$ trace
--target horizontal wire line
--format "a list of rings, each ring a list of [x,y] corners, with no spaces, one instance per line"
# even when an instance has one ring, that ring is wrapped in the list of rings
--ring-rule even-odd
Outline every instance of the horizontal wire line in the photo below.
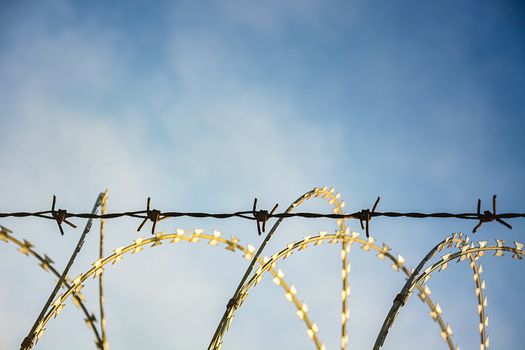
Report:
[[[477,203],[477,212],[463,213],[453,213],[443,212],[431,213],[409,212],[380,212],[375,210],[381,198],[378,197],[372,209],[364,209],[350,214],[336,213],[292,212],[273,213],[278,205],[276,204],[271,211],[265,210],[256,210],[257,198],[255,198],[252,210],[239,211],[228,213],[184,212],[171,211],[163,212],[159,210],[150,208],[151,198],[148,198],[146,210],[109,213],[72,213],[62,209],[55,210],[56,196],[53,196],[53,200],[51,210],[35,212],[22,212],[0,213],[0,218],[13,217],[21,218],[28,217],[37,217],[56,221],[63,235],[62,222],[76,229],[75,225],[66,219],[71,218],[102,219],[111,219],[125,217],[131,217],[144,219],[136,231],[140,231],[148,219],[154,223],[150,232],[154,233],[157,222],[169,218],[183,217],[224,219],[231,218],[239,218],[256,221],[259,235],[265,231],[266,221],[272,218],[284,219],[293,217],[308,218],[349,219],[360,220],[361,228],[366,230],[367,237],[369,237],[369,221],[375,217],[385,217],[394,218],[399,217],[420,219],[429,218],[452,218],[466,220],[478,220],[479,222],[471,232],[475,233],[482,224],[495,221],[510,229],[513,227],[503,219],[525,218],[525,213],[496,213],[496,194],[492,200],[492,211],[486,210],[481,212],[481,198]],[[262,222],[262,231],[260,225]]]
[[[474,220],[480,220],[483,214],[471,213],[449,213],[445,212],[431,213],[409,212],[371,212],[370,217],[397,217],[420,218],[452,218]],[[252,215],[253,211],[245,211],[229,213],[184,212],[179,212],[172,211],[168,212],[160,212],[161,218],[189,217],[198,218],[210,218],[223,219],[235,217],[252,220],[258,220]],[[289,218],[293,217],[312,218],[345,219],[362,219],[362,211],[358,211],[353,213],[345,214],[318,213],[310,212],[279,213],[269,214],[268,218]],[[148,211],[142,209],[141,211],[109,213],[105,214],[77,213],[67,212],[65,218],[107,219],[111,219],[124,217],[147,218]],[[56,220],[51,215],[54,211],[45,211],[41,212],[22,212],[0,213],[0,218],[15,217],[15,218],[30,217],[38,217],[52,220]],[[494,218],[506,219],[525,218],[525,213],[499,213],[494,216]]]

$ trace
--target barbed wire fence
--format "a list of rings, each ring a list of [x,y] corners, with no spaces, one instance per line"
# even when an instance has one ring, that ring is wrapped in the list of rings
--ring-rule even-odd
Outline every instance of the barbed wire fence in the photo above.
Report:
[[[341,349],[345,350],[348,345],[347,322],[349,317],[348,300],[350,289],[348,278],[350,267],[348,260],[350,245],[358,243],[365,250],[376,250],[378,258],[391,260],[394,271],[403,271],[407,278],[405,286],[395,298],[374,346],[374,350],[380,349],[401,307],[404,306],[413,290],[418,289],[420,298],[431,310],[430,315],[440,326],[440,334],[450,349],[458,349],[452,339],[452,328],[442,319],[440,306],[429,298],[430,290],[426,284],[433,271],[445,269],[452,260],[462,261],[468,257],[474,276],[480,324],[480,349],[485,350],[489,345],[489,339],[487,335],[486,296],[482,293],[486,283],[481,279],[482,268],[476,261],[487,251],[494,251],[496,256],[502,256],[504,251],[514,252],[512,258],[523,259],[523,244],[515,241],[515,247],[505,246],[503,240],[496,240],[497,246],[488,246],[486,241],[478,242],[478,247],[466,236],[454,234],[442,241],[424,257],[416,269],[406,268],[404,257],[391,255],[389,245],[378,246],[370,235],[370,221],[377,217],[424,219],[429,218],[471,220],[478,221],[471,231],[475,234],[484,223],[496,222],[512,230],[509,220],[525,218],[525,213],[497,213],[496,194],[492,199],[492,210],[482,210],[482,204],[479,198],[475,212],[456,213],[442,212],[437,213],[377,211],[380,200],[379,196],[371,209],[364,209],[351,213],[344,213],[345,203],[333,188],[317,187],[301,196],[282,212],[277,212],[277,203],[271,210],[257,209],[257,198],[250,210],[225,213],[163,211],[151,208],[151,198],[147,199],[146,209],[134,211],[108,213],[106,209],[107,191],[100,194],[91,213],[74,213],[64,209],[57,209],[56,196],[52,198],[51,210],[32,212],[0,212],[0,218],[21,218],[34,217],[56,221],[60,234],[64,235],[63,223],[74,229],[78,226],[69,219],[87,219],[86,225],[62,273],[52,267],[53,260],[47,256],[36,253],[31,243],[17,239],[8,228],[0,226],[0,241],[11,242],[18,246],[21,253],[34,256],[44,270],[52,272],[59,279],[36,320],[21,345],[21,350],[28,350],[34,347],[44,332],[46,324],[60,313],[69,297],[82,309],[87,324],[94,334],[97,350],[108,350],[104,304],[103,275],[104,267],[110,262],[115,265],[128,251],[132,254],[141,251],[146,244],[159,245],[165,240],[175,243],[182,241],[194,243],[204,240],[211,244],[224,243],[230,251],[240,250],[250,263],[229,302],[209,345],[208,350],[221,350],[224,337],[233,320],[235,311],[241,306],[248,296],[248,289],[254,287],[268,270],[272,274],[274,283],[284,288],[286,298],[295,305],[298,317],[306,324],[308,334],[317,350],[326,349],[318,336],[318,326],[307,316],[308,308],[298,300],[296,288],[283,280],[284,273],[275,267],[278,261],[310,246],[317,246],[324,242],[341,244],[342,272],[342,290]],[[166,219],[180,217],[225,219],[234,218],[255,221],[258,234],[266,233],[266,226],[270,219],[277,219],[257,250],[251,245],[244,247],[238,244],[238,238],[222,239],[220,231],[214,231],[212,235],[207,235],[197,229],[188,237],[182,229],[173,234],[156,232],[157,223]],[[336,220],[338,228],[335,234],[321,233],[318,237],[307,236],[303,240],[291,243],[270,257],[262,256],[263,251],[282,221],[294,217],[313,219],[323,218]],[[136,231],[140,231],[150,220],[152,239],[137,238],[130,246],[117,248],[108,256],[104,258],[104,220],[126,217],[142,220]],[[101,221],[99,256],[90,269],[74,279],[69,278],[68,273],[83,245],[92,223],[96,218]],[[96,316],[88,311],[83,302],[83,282],[91,275],[99,279],[99,328],[95,326]],[[307,212],[294,212],[305,200],[318,197],[325,199],[333,208],[331,213]],[[349,231],[345,220],[358,220],[365,233],[366,239],[359,238],[359,234]],[[446,254],[438,261],[423,271],[423,267],[440,251],[453,247],[459,248],[458,252]],[[60,288],[65,288],[66,292],[59,294]],[[253,273],[256,264],[260,267]]]

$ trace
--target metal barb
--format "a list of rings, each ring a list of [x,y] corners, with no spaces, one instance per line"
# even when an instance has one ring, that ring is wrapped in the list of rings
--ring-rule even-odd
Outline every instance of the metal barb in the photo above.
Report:
[[[55,194],[53,196],[51,212],[52,217],[56,220],[58,226],[62,236],[64,235],[64,232],[62,227],[62,223],[65,223],[74,228],[78,227],[67,220],[68,215],[67,210],[63,209],[61,209],[55,210],[56,198]]]
[[[254,200],[252,212],[253,218],[256,220],[257,224],[258,235],[260,236],[261,234],[265,232],[266,221],[267,222],[269,218],[271,218],[278,206],[278,204],[277,203],[269,213],[268,210],[257,210],[257,198],[254,199]],[[262,223],[262,227],[261,229],[261,225]]]
[[[481,214],[481,199],[478,199],[477,206],[477,217],[479,218],[479,222],[474,228],[472,232],[476,233],[483,223],[489,222],[496,221],[501,224],[510,229],[512,229],[512,226],[499,217],[496,210],[496,202],[497,196],[493,194],[493,198],[492,202],[493,206],[493,211],[486,210]]]
[[[147,205],[146,216],[142,222],[139,226],[136,232],[140,231],[148,219],[153,222],[151,232],[152,236],[154,234],[157,222],[161,220],[161,213],[159,210],[155,209],[151,210],[150,207],[151,198],[149,196],[147,200]]]
[[[379,195],[372,208],[372,210],[368,209],[364,209],[359,212],[357,216],[360,221],[361,229],[365,229],[367,239],[368,238],[370,237],[369,232],[369,223],[379,203],[380,199]],[[362,224],[365,223],[365,225]]]

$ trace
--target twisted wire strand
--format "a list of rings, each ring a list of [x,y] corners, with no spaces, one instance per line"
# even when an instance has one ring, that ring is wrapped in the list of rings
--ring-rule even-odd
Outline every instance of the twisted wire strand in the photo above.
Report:
[[[435,218],[442,219],[451,218],[469,220],[479,220],[481,214],[472,212],[460,213],[453,213],[443,212],[433,213],[411,212],[381,212],[377,211],[369,214],[372,217],[379,217],[398,218],[403,217],[417,219]],[[186,212],[178,212],[174,211],[160,212],[160,215],[164,218],[190,217],[197,218],[212,218],[219,219],[240,218],[250,220],[258,220],[252,216],[253,210],[248,210],[229,213]],[[308,212],[299,212],[287,213],[287,212],[268,214],[269,218],[289,218],[296,217],[314,219],[318,218],[333,219],[351,219],[362,220],[362,210],[354,212],[343,214],[322,213]],[[66,218],[101,219],[113,219],[125,217],[129,217],[142,219],[147,218],[147,210],[109,213],[103,214],[75,213],[67,211]],[[4,218],[11,217],[16,218],[37,217],[52,220],[57,220],[51,216],[52,211],[31,212],[4,212],[0,213],[0,218]],[[501,219],[508,219],[525,218],[525,213],[512,213],[508,212],[495,215]]]
[[[7,243],[11,242],[19,247],[17,251],[26,256],[32,256],[40,262],[39,265],[43,270],[52,274],[59,279],[61,274],[51,265],[55,262],[46,254],[42,255],[36,252],[34,245],[25,239],[23,239],[23,242],[11,235],[11,231],[0,225],[0,241]],[[73,293],[73,302],[83,312],[85,317],[84,320],[89,329],[92,331],[95,337],[95,344],[97,345],[97,349],[102,350],[99,345],[101,342],[101,337],[95,324],[96,319],[93,313],[90,313],[84,303],[86,297],[81,293]],[[62,287],[67,289],[71,288],[71,281],[68,276],[64,281]]]
[[[102,259],[99,259],[94,262],[91,269],[75,278],[68,290],[56,298],[52,307],[43,319],[38,328],[37,343],[44,333],[46,324],[52,319],[57,317],[61,312],[65,306],[65,300],[74,293],[81,291],[84,287],[84,282],[90,277],[97,278],[104,270],[106,265],[114,265],[122,260],[124,254],[128,253],[133,254],[140,252],[146,247],[155,247],[161,245],[163,241],[168,240],[172,243],[184,242],[191,243],[206,242],[211,246],[216,246],[220,243],[225,245],[225,249],[233,252],[238,251],[244,253],[243,257],[247,260],[254,259],[255,248],[249,244],[245,247],[239,244],[239,239],[233,235],[230,239],[222,238],[220,231],[213,231],[213,234],[204,234],[202,230],[198,229],[193,232],[191,236],[184,235],[184,230],[177,229],[177,233],[169,234],[158,233],[153,237],[147,239],[142,238],[135,239],[133,243],[125,247],[120,247],[114,250],[112,254]],[[273,283],[280,286],[284,289],[286,299],[292,303],[296,307],[298,316],[305,324],[307,328],[307,333],[318,350],[325,350],[325,347],[318,335],[319,330],[317,325],[309,318],[307,305],[298,300],[296,287],[287,283],[284,279],[284,273],[279,269],[274,266],[268,270],[274,278]],[[258,263],[263,264],[269,258],[259,258]]]
[[[477,247],[472,243],[462,246],[458,252],[445,254],[441,256],[440,260],[426,268],[423,273],[420,274],[416,271],[412,274],[394,301],[393,307],[389,312],[385,320],[385,323],[377,337],[374,349],[380,349],[382,346],[388,334],[388,330],[393,324],[398,314],[400,309],[410,297],[414,288],[416,288],[422,284],[426,284],[436,270],[441,271],[445,270],[452,261],[456,260],[456,262],[464,261],[468,257],[473,256],[476,260],[485,255],[486,252],[494,252],[494,256],[503,256],[505,251],[513,253],[512,258],[522,260],[524,255],[523,244],[519,242],[514,242],[515,247],[505,246],[505,241],[496,239],[497,246],[488,246],[488,241],[479,241]],[[432,249],[422,261],[424,263],[429,260],[446,246],[451,237],[448,237]],[[489,338],[487,337],[484,344],[481,345],[484,350],[489,347]],[[399,297],[401,294],[402,300]]]
[[[292,212],[288,210],[282,213],[276,213],[263,210],[256,211],[255,209],[228,213],[187,212],[171,211],[163,212],[157,209],[151,210],[149,206],[149,197],[147,210],[130,211],[111,213],[72,213],[62,209],[55,210],[55,197],[53,197],[53,204],[51,210],[35,212],[8,212],[0,213],[0,218],[9,217],[37,217],[57,221],[61,233],[63,233],[62,225],[63,222],[73,227],[77,227],[67,220],[70,218],[109,219],[124,217],[130,217],[144,219],[139,228],[149,219],[153,222],[152,234],[157,221],[169,218],[184,217],[225,219],[233,217],[257,221],[258,227],[262,217],[263,228],[267,220],[273,218],[282,219],[294,217],[311,218],[346,219],[355,219],[361,222],[366,221],[367,232],[370,219],[377,217],[387,217],[391,218],[402,217],[419,219],[432,218],[453,218],[467,220],[475,220],[479,223],[473,228],[473,234],[484,223],[495,221],[510,229],[513,227],[503,219],[525,218],[525,213],[496,213],[496,195],[493,195],[493,211],[481,211],[481,200],[478,199],[477,212],[453,213],[442,212],[434,213],[410,212],[382,212],[366,209],[347,214],[340,212],[326,213]],[[326,191],[327,187],[314,189]]]

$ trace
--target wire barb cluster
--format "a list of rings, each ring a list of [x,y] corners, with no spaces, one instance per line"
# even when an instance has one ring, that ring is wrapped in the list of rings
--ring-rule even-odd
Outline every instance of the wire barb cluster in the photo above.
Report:
[[[63,236],[62,222],[76,229],[76,225],[67,220],[71,218],[98,219],[113,219],[123,217],[130,217],[144,219],[136,231],[140,231],[148,220],[153,223],[151,233],[153,234],[159,221],[169,218],[183,217],[224,219],[231,218],[239,218],[256,221],[259,236],[265,232],[266,224],[271,218],[282,219],[296,217],[306,218],[349,219],[359,220],[361,228],[365,230],[367,237],[369,237],[369,222],[376,217],[387,217],[391,218],[402,217],[417,219],[434,218],[453,218],[467,220],[477,220],[478,224],[472,229],[475,234],[482,224],[495,221],[510,229],[513,227],[503,219],[525,218],[525,213],[496,213],[496,195],[493,195],[493,211],[486,210],[481,213],[481,199],[478,200],[476,213],[450,213],[446,212],[432,213],[410,212],[380,212],[376,211],[380,198],[379,196],[371,209],[363,209],[349,214],[339,213],[289,212],[275,213],[278,203],[270,210],[257,210],[257,199],[256,197],[251,210],[226,213],[186,212],[171,211],[165,212],[150,207],[151,199],[148,197],[146,210],[98,214],[88,213],[72,213],[64,209],[55,210],[56,196],[53,196],[52,207],[50,211],[0,213],[0,218],[13,217],[37,217],[56,221]]]
[[[65,223],[72,227],[72,228],[76,228],[77,226],[67,220],[67,210],[63,209],[61,209],[55,210],[56,198],[55,194],[53,196],[51,213],[52,219],[56,220],[58,226],[62,236],[64,233],[62,226],[62,223]]]
[[[487,210],[485,210],[482,214],[481,211],[481,199],[478,199],[477,208],[477,214],[479,217],[479,223],[474,227],[473,232],[474,233],[476,232],[479,227],[481,227],[482,224],[487,222],[491,222],[495,220],[506,227],[512,230],[512,226],[503,220],[497,215],[496,210],[496,200],[497,196],[493,194],[493,211],[491,212]]]
[[[257,198],[255,198],[254,201],[253,205],[252,214],[255,219],[257,223],[257,228],[259,237],[262,233],[266,232],[265,231],[266,223],[267,222],[269,218],[271,218],[278,206],[278,203],[276,203],[272,210],[269,213],[268,210],[261,210],[257,211]],[[261,227],[262,224],[262,229]]]
[[[146,216],[142,222],[139,226],[137,230],[137,232],[139,232],[147,221],[148,219],[153,222],[151,233],[153,235],[155,231],[156,225],[159,220],[161,220],[161,213],[159,210],[155,209],[151,210],[150,207],[151,198],[149,197],[148,196],[147,203]]]
[[[378,204],[379,204],[380,198],[379,196],[373,206],[372,210],[367,209],[363,209],[360,213],[361,217],[359,218],[360,222],[361,229],[365,229],[365,232],[368,239],[370,237],[369,230],[369,223],[371,219],[373,214],[374,214]],[[362,225],[364,221],[365,225]]]

